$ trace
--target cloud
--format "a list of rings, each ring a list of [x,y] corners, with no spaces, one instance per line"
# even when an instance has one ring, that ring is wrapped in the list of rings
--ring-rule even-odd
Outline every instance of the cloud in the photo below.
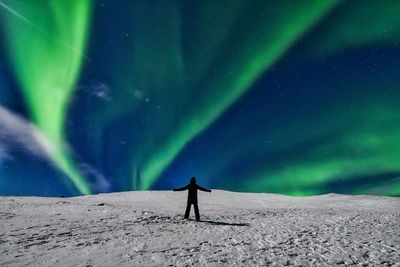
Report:
[[[35,125],[4,107],[0,105],[0,167],[5,161],[13,160],[12,153],[16,151],[22,151],[31,155],[37,158],[43,159],[53,164],[54,163],[51,157],[60,145],[64,147],[64,149],[70,150],[67,144],[55,144],[50,141]],[[78,163],[79,170],[87,179],[93,192],[109,192],[111,185],[109,182],[100,171],[88,164],[84,163]]]
[[[78,89],[81,90],[85,91],[85,93],[92,97],[108,102],[112,100],[110,87],[105,83],[101,82],[97,82],[95,83],[91,83],[87,85],[80,85]]]
[[[12,159],[11,151],[16,150],[21,150],[37,157],[50,160],[50,155],[54,150],[54,146],[37,127],[25,119],[0,105],[0,161],[8,160]]]
[[[111,101],[110,90],[109,86],[104,83],[98,83],[92,87],[92,91],[91,93],[92,95],[105,101]]]
[[[80,165],[79,163],[79,168],[82,174],[84,174],[88,181],[93,192],[106,192],[110,191],[111,184],[109,182],[104,176],[104,175],[95,168],[90,165],[85,163],[81,163]]]
[[[0,144],[0,168],[3,162],[14,160],[13,159],[13,158],[9,153],[6,147],[5,146]]]

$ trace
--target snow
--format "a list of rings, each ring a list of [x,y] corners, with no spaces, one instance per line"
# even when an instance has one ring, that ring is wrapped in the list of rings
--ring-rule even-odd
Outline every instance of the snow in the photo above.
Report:
[[[209,265],[213,266],[286,265],[373,265],[400,266],[400,198],[369,196],[357,196],[332,194],[309,197],[291,197],[273,194],[237,193],[217,190],[211,193],[199,192],[199,206],[202,222],[195,222],[193,208],[191,212],[191,220],[183,220],[186,203],[187,192],[155,191],[137,191],[68,198],[12,197],[0,197],[0,266],[16,266],[162,266]]]

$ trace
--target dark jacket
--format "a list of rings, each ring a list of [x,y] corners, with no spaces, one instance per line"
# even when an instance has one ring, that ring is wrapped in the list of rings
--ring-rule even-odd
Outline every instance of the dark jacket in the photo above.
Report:
[[[210,192],[211,192],[211,190],[204,188],[200,186],[195,183],[192,182],[187,185],[183,187],[172,190],[175,191],[181,191],[188,190],[188,203],[195,204],[197,204],[198,201],[197,196],[197,191],[198,189],[203,191]]]

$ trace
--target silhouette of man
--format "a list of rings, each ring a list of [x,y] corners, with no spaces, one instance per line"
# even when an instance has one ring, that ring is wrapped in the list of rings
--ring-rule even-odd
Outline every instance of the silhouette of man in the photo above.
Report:
[[[204,188],[196,184],[196,178],[192,177],[189,184],[183,187],[175,189],[172,190],[175,191],[181,191],[188,190],[188,194],[187,205],[184,218],[188,220],[189,216],[192,203],[193,204],[195,213],[196,220],[200,222],[200,216],[198,207],[197,190],[197,189],[208,192],[212,192],[210,191],[212,190]]]

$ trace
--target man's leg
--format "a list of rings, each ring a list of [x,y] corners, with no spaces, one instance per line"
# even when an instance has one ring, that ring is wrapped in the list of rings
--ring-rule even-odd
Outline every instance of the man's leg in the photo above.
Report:
[[[187,219],[189,218],[190,213],[191,203],[188,202],[187,205],[184,218]]]
[[[200,215],[198,207],[198,206],[197,202],[195,205],[194,203],[194,208],[196,220],[199,221],[200,221]]]

